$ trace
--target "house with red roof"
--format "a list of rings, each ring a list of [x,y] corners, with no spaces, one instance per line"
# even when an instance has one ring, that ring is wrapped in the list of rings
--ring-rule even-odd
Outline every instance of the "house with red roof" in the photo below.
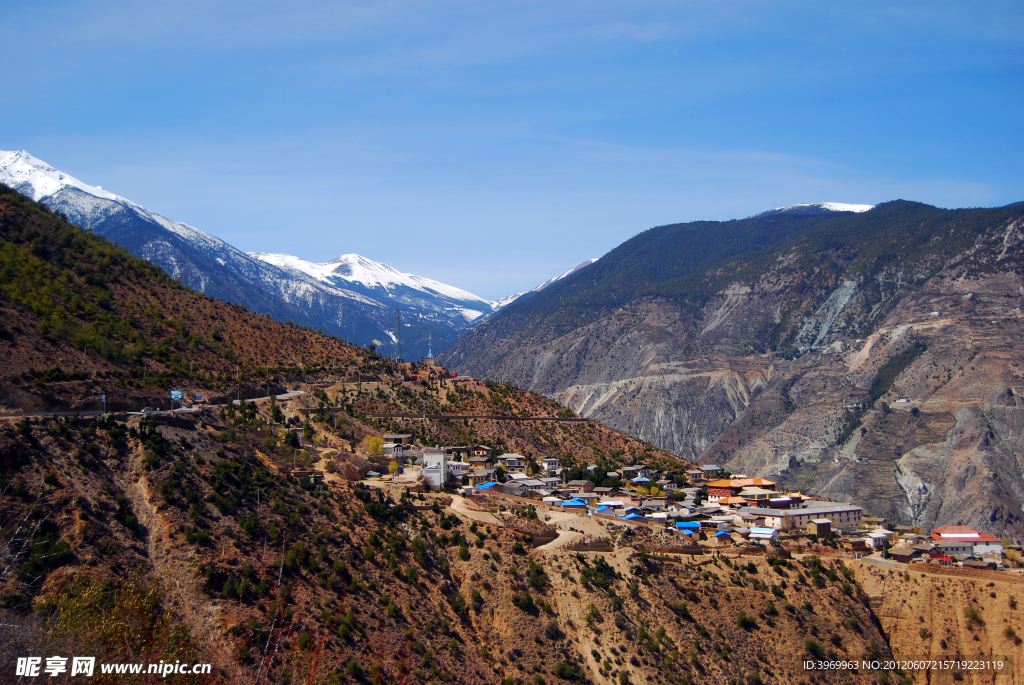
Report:
[[[963,547],[970,546],[972,555],[977,557],[984,556],[1000,556],[1003,552],[1003,546],[1001,540],[993,536],[962,525],[949,525],[933,529],[930,537],[935,544],[944,543],[963,543]]]

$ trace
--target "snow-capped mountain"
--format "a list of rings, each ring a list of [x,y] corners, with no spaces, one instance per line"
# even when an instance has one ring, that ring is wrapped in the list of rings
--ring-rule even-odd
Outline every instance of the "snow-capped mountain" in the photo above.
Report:
[[[435,352],[442,350],[484,315],[493,312],[499,306],[458,288],[397,270],[357,255],[345,255],[325,264],[316,264],[287,255],[246,254],[223,241],[187,224],[171,221],[101,187],[89,185],[23,152],[0,152],[0,182],[68,217],[69,221],[108,238],[136,255],[155,263],[188,286],[209,295],[282,320],[289,320],[363,345],[374,343],[384,355],[395,351],[396,327],[395,307],[402,307],[402,356],[413,360],[425,356],[428,336],[432,339]]]
[[[398,271],[389,265],[371,260],[356,254],[347,254],[325,263],[314,263],[291,255],[253,252],[250,256],[288,271],[303,274],[329,286],[351,289],[378,301],[390,300],[393,304],[407,310],[440,307],[452,315],[461,316],[468,323],[496,309],[496,304],[461,289],[430,279]]]
[[[874,205],[860,204],[851,204],[827,202],[821,203],[812,203],[798,204],[777,208],[756,214],[749,218],[756,218],[784,214],[815,215],[833,212],[848,212],[859,213],[868,211],[874,208]]]
[[[521,298],[533,295],[547,287],[575,273],[581,269],[598,261],[598,258],[591,258],[579,264],[568,271],[558,276],[552,278],[544,282],[532,289],[521,293],[517,293],[500,299],[493,303],[493,308],[495,312],[504,307]]]

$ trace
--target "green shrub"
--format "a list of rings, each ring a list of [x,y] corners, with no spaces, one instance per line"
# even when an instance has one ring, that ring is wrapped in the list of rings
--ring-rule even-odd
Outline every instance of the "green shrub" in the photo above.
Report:
[[[358,680],[363,678],[364,671],[361,665],[354,660],[350,660],[345,664],[345,669],[351,678]]]
[[[461,614],[466,611],[467,605],[465,598],[460,592],[455,592],[449,597],[448,602],[452,610],[457,614]]]
[[[964,616],[968,619],[969,624],[976,625],[983,625],[984,621],[979,611],[973,606],[968,606],[963,609]]]
[[[516,607],[523,611],[528,612],[532,611],[535,607],[533,599],[529,592],[523,591],[515,594],[513,601]]]
[[[563,680],[570,681],[574,681],[580,678],[582,674],[579,668],[571,662],[563,661],[555,665],[553,672],[555,676]]]

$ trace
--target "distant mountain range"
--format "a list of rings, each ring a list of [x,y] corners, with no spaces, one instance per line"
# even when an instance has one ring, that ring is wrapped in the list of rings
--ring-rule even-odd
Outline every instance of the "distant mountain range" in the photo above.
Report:
[[[494,303],[455,287],[398,270],[358,255],[348,254],[320,265],[286,254],[246,253],[215,237],[189,225],[167,219],[99,186],[91,186],[21,151],[0,153],[0,182],[66,216],[73,223],[108,238],[137,255],[161,266],[172,276],[202,293],[284,321],[291,321],[363,345],[374,344],[382,354],[395,357],[400,337],[402,356],[409,361],[426,357],[429,340],[436,354],[472,327],[524,293]],[[396,308],[401,308],[401,333],[397,326]],[[555,278],[526,294],[533,294],[559,278]]]

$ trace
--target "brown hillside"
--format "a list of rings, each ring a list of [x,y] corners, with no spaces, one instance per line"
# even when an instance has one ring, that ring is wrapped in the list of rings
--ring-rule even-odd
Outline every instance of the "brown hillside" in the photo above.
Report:
[[[570,552],[561,547],[531,549],[529,531],[544,530],[542,523],[499,514],[494,524],[479,524],[430,495],[398,501],[334,477],[324,487],[276,473],[281,455],[254,450],[256,419],[225,422],[213,412],[194,419],[162,417],[96,422],[48,419],[0,426],[3,482],[0,510],[6,545],[0,596],[3,629],[22,653],[85,644],[114,661],[166,658],[172,646],[124,645],[105,631],[104,612],[86,612],[73,636],[58,630],[83,579],[131,593],[134,583],[155,581],[170,624],[189,632],[190,653],[213,664],[224,682],[337,682],[546,682],[569,681],[654,683],[725,682],[761,678],[763,682],[797,682],[806,676],[800,665],[808,649],[842,658],[890,654],[886,643],[841,565],[824,564],[819,586],[811,581],[811,567],[792,561],[772,569],[763,557],[733,561],[714,557],[683,564],[638,556],[638,550],[660,544],[652,533],[593,522],[615,550],[609,554]],[[846,682],[837,672],[816,676],[816,682]]]

